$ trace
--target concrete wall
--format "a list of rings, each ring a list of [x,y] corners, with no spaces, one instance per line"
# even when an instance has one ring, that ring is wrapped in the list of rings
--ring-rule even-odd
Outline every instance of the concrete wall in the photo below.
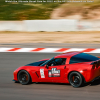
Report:
[[[0,31],[23,31],[25,29],[23,21],[0,21]]]
[[[50,32],[55,31],[76,31],[77,27],[76,24],[77,26],[77,20],[66,20],[62,19],[64,20],[25,20],[24,22],[25,28],[26,26],[25,31],[32,31],[30,32],[35,31],[52,31]]]
[[[44,31],[50,32],[61,31],[100,31],[100,20],[91,21],[83,20],[81,21],[77,20],[61,19],[59,20],[32,20],[16,21],[0,21],[0,31],[24,31],[29,32]]]
[[[78,29],[76,30],[81,31],[100,31],[100,20],[86,21],[88,20],[81,20],[83,21],[78,21],[78,26],[77,27]]]

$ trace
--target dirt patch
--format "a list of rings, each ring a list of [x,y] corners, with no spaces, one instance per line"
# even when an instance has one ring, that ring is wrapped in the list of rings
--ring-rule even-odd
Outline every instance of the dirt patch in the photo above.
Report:
[[[52,11],[50,18],[53,19],[80,19],[78,20],[85,19],[94,19],[92,20],[96,19],[100,19],[100,1],[98,0],[97,0],[93,3],[75,3],[77,4],[73,3],[65,3],[61,5],[57,8]]]
[[[23,32],[19,32],[21,33],[17,32],[0,32],[0,43],[100,43],[100,32],[29,32],[31,33]]]

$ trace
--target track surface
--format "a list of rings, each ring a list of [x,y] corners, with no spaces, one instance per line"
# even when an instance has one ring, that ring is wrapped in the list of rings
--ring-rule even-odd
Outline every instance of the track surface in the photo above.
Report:
[[[28,85],[22,85],[18,83],[15,83],[12,81],[13,77],[13,71],[20,66],[42,59],[46,58],[50,58],[58,54],[47,53],[43,54],[45,53],[0,53],[0,100],[100,100],[100,80],[98,80],[94,82],[91,84],[87,84],[86,86],[79,88],[74,88],[70,85],[66,84],[61,84],[41,83],[35,84],[35,83]],[[100,56],[100,54],[94,54],[92,55],[99,56]]]
[[[4,43],[0,43],[0,47],[8,47],[15,48],[13,47],[18,48],[26,47],[29,48],[100,48],[100,43],[97,44],[93,43],[95,44],[91,43],[92,44],[88,43],[10,43],[4,44],[6,43],[2,44]]]

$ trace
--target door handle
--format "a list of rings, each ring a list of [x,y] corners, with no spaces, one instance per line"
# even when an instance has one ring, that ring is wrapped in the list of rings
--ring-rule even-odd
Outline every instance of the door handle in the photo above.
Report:
[[[66,69],[66,66],[63,68]]]

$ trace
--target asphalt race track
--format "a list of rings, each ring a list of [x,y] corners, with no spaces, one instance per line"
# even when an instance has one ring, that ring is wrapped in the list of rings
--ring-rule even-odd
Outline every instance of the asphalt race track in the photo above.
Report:
[[[71,85],[67,84],[62,84],[44,83],[35,83],[28,85],[22,85],[18,83],[15,83],[12,81],[13,77],[13,71],[20,66],[28,64],[41,59],[50,58],[58,54],[50,53],[10,53],[4,52],[6,53],[0,53],[0,100],[100,100],[100,80],[98,80],[92,83],[87,84],[83,87],[79,88],[73,88]],[[99,56],[100,56],[100,54],[94,54],[92,55]]]

